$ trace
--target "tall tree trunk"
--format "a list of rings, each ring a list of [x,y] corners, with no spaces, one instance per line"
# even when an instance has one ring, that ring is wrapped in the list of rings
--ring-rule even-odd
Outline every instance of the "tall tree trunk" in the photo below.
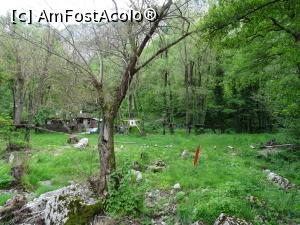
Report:
[[[170,134],[174,134],[174,126],[172,116],[173,118],[173,95],[171,87],[171,83],[170,79],[168,79],[169,95],[169,112],[170,112],[168,117],[169,121],[168,122],[169,126]]]
[[[12,78],[11,85],[12,96],[13,102],[13,113],[12,117],[13,115],[13,120],[15,120],[14,117],[15,119],[16,107],[16,99],[15,95],[16,97],[16,91],[15,82]]]
[[[164,79],[164,86],[163,95],[164,109],[165,113],[164,111],[163,126],[163,135],[167,134],[166,133],[166,127],[168,120],[168,115],[169,111],[168,113],[167,97],[167,90],[168,76],[168,72],[166,68],[163,75]]]
[[[30,142],[30,130],[33,125],[34,110],[33,101],[33,97],[31,89],[28,92],[28,121],[27,125],[25,129],[24,140],[25,141],[28,143]]]
[[[15,97],[16,97],[15,106],[14,124],[16,125],[20,125],[22,122],[22,118],[24,106],[24,100],[25,86],[25,82],[23,78],[17,80],[17,85],[16,89],[17,93]]]
[[[34,109],[33,99],[33,95],[31,91],[29,89],[28,96],[28,125],[31,126],[33,125]]]
[[[133,95],[134,94],[130,93],[128,95],[128,115],[129,119],[132,119],[134,117],[133,112]]]
[[[189,90],[189,67],[187,63],[185,66],[185,75],[184,73],[185,79],[185,100],[186,116],[185,114],[186,118],[186,129],[189,134],[190,132],[190,108],[189,110],[190,105]]]
[[[98,148],[100,159],[100,169],[101,167],[100,174],[99,193],[105,196],[107,196],[107,191],[109,179],[110,174],[115,171],[116,167],[115,161],[114,146],[114,118],[111,116],[107,116],[105,115],[102,120],[100,133],[99,138]]]
[[[22,117],[24,105],[25,89],[25,80],[22,73],[21,59],[19,55],[18,49],[16,49],[16,88],[15,103],[15,107],[14,124],[18,126],[19,125],[20,125],[22,121]]]

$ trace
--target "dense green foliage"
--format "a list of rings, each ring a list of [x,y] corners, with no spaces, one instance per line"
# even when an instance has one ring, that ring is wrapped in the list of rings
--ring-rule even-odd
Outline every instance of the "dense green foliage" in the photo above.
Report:
[[[161,55],[136,76],[118,113],[118,123],[129,117],[137,117],[144,120],[144,128],[149,131],[161,129],[166,120],[175,127],[185,127],[191,131],[192,127],[197,132],[211,129],[215,132],[254,132],[275,131],[282,128],[291,131],[297,136],[299,135],[300,105],[300,85],[299,12],[299,2],[295,0],[286,1],[278,0],[271,1],[263,0],[249,0],[245,1],[212,1],[206,14],[195,14],[193,19],[198,22],[190,29],[197,29],[195,33]],[[51,57],[49,62],[48,75],[45,81],[39,79],[40,68],[35,67],[35,58],[23,58],[30,66],[25,82],[29,93],[31,89],[34,95],[41,94],[36,101],[41,101],[34,111],[34,124],[43,125],[46,119],[54,117],[69,118],[77,114],[80,110],[91,113],[95,116],[99,117],[99,108],[95,94],[85,77],[75,76],[70,70],[70,65],[66,64],[57,58]],[[1,115],[8,115],[13,118],[14,112],[12,92],[16,86],[16,76],[8,71],[13,71],[16,61],[12,47],[14,41],[12,33],[9,40],[11,45],[5,44],[6,36],[2,37],[0,48],[4,50],[0,57],[3,63],[0,69]],[[104,58],[105,72],[107,89],[118,81],[116,68],[109,58]],[[172,30],[165,29],[166,37],[162,40],[154,39],[148,47],[143,57],[147,58],[155,49],[171,40],[174,35]],[[47,44],[47,30],[42,27],[29,29],[19,25],[17,30],[30,34],[34,33],[33,37],[40,38]],[[30,54],[35,48],[36,58],[47,59],[44,52],[28,43],[22,41],[20,55]],[[29,120],[30,109],[29,104],[30,96],[26,94],[23,117],[24,122]],[[55,50],[62,51],[62,44],[54,35],[53,41]],[[98,59],[91,60],[92,68],[95,72],[99,70]],[[190,10],[195,13],[198,9],[191,6]],[[44,91],[38,93],[41,84]],[[179,22],[174,20],[173,24],[177,26]],[[69,86],[66,90],[65,85]]]

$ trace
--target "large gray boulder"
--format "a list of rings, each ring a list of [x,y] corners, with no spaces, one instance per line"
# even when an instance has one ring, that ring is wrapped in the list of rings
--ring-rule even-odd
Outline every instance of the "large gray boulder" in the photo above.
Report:
[[[270,171],[271,170],[267,170],[263,171],[267,174],[267,179],[272,182],[276,184],[280,187],[285,190],[292,188],[294,185],[289,182],[289,180],[275,173]]]
[[[45,193],[34,199],[26,204],[17,211],[12,212],[13,221],[9,221],[13,224],[26,224],[45,225],[49,225],[56,224],[54,225],[75,224],[89,224],[90,221],[92,221],[94,215],[102,211],[102,202],[95,197],[93,192],[90,187],[86,184],[74,184],[69,186],[53,191]],[[1,214],[0,216],[0,222],[1,220]]]

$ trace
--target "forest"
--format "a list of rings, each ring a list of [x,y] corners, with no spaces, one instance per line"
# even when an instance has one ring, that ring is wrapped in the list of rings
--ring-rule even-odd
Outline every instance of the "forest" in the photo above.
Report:
[[[65,21],[61,13],[57,15],[58,22],[31,21],[21,16],[24,9],[0,13],[0,224],[73,225],[155,224],[160,225],[232,225],[265,224],[296,225],[300,223],[300,36],[300,2],[296,0],[143,0],[117,1],[111,0],[110,9],[119,17],[114,19],[92,20],[92,13],[80,12],[73,22]],[[141,16],[139,20],[125,20],[124,5]],[[63,11],[75,14],[76,10],[71,10],[73,4],[82,0],[67,1],[68,8]],[[155,18],[150,20],[145,12],[150,9],[155,12]],[[42,15],[46,15],[45,7],[51,8],[40,3],[39,7],[43,8]],[[40,12],[33,12],[33,18],[37,16]]]

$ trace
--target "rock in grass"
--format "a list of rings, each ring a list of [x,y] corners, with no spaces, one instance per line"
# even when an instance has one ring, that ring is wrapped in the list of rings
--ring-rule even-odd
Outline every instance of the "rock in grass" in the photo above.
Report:
[[[181,187],[179,183],[176,183],[173,187],[173,189],[178,190],[182,189],[181,188]]]
[[[52,181],[50,180],[45,180],[43,181],[39,181],[38,183],[45,186],[52,186]]]
[[[160,160],[156,160],[154,164],[156,166],[162,167],[166,167],[166,165],[164,161]]]
[[[192,225],[203,225],[205,224],[201,221],[197,221],[191,224]]]
[[[94,195],[91,189],[88,185],[84,184],[75,184],[77,185],[72,185],[53,191],[45,193],[24,205],[21,209],[15,212],[15,215],[10,224],[42,224],[49,225],[53,224],[57,225],[80,224],[89,224],[92,219],[94,215],[102,210],[102,204]]]
[[[148,166],[148,170],[149,170],[155,173],[158,173],[163,171],[165,167],[154,166],[150,165],[152,166]]]
[[[142,178],[142,173],[139,171],[133,169],[132,172],[132,173],[135,177],[137,182],[138,182],[142,181],[143,177]]]
[[[187,159],[189,156],[189,152],[187,150],[183,150],[183,152],[181,154],[181,158],[183,159]]]
[[[115,225],[119,224],[119,223],[110,217],[106,216],[95,216],[95,217],[92,224],[95,225]]]
[[[156,160],[154,164],[155,165],[148,166],[148,170],[149,170],[156,173],[157,172],[162,172],[166,166],[165,162],[161,160]]]
[[[214,223],[214,225],[252,225],[252,223],[246,222],[246,221],[235,217],[231,217],[226,215],[223,213],[221,213],[219,217],[218,217]]]
[[[16,212],[20,210],[26,203],[26,198],[24,195],[20,195],[18,194],[11,199],[7,201],[5,205],[2,207],[0,207],[0,222],[9,220],[9,218],[12,218],[16,216]]]
[[[134,161],[132,167],[132,169],[138,171],[142,171],[142,167],[140,163],[138,161]]]
[[[276,184],[283,189],[287,190],[288,189],[289,189],[294,186],[288,181],[289,180],[275,173],[270,171],[271,170],[266,170],[264,171],[267,175],[267,179],[272,182]]]
[[[73,145],[75,148],[83,148],[87,147],[89,142],[88,138],[83,138],[79,140],[79,142]]]

